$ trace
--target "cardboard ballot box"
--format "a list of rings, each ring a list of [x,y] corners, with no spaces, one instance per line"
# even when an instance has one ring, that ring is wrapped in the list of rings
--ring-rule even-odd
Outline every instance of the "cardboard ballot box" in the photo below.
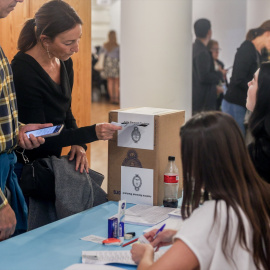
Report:
[[[130,108],[111,111],[109,114],[109,122],[116,122],[122,124],[122,130],[117,132],[112,140],[109,141],[108,172],[108,200],[117,201],[124,198],[128,203],[155,205],[162,205],[164,193],[163,188],[163,178],[166,166],[168,162],[168,156],[175,156],[176,164],[179,170],[179,198],[182,191],[182,169],[180,157],[180,142],[179,131],[185,120],[185,112],[177,110],[143,107],[138,108]]]

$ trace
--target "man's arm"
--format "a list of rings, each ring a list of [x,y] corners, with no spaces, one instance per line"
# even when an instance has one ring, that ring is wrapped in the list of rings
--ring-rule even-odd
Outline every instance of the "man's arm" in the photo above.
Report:
[[[195,62],[197,72],[200,83],[213,84],[218,84],[223,78],[223,74],[219,71],[211,70],[211,65],[213,65],[212,60],[213,62],[213,60],[208,52],[203,51],[196,57]]]

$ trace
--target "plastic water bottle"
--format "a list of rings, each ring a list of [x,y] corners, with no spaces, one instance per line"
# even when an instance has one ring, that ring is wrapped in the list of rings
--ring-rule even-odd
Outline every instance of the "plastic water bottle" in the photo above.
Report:
[[[175,157],[173,156],[169,156],[168,159],[168,164],[165,170],[164,177],[164,196],[163,203],[164,207],[168,207],[177,208],[178,204],[178,194],[179,178],[179,174],[178,169],[175,163]]]

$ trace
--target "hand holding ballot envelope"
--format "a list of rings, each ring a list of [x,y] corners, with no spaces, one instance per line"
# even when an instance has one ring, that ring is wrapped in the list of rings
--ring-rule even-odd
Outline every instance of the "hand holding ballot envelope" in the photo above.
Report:
[[[100,124],[96,124],[96,134],[99,140],[107,140],[112,139],[115,132],[122,129],[122,127],[120,126],[115,125],[107,123],[98,123]]]

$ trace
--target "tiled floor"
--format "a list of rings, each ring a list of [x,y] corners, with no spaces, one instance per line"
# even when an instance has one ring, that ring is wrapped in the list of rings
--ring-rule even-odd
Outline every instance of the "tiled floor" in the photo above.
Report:
[[[102,185],[102,187],[107,193],[107,188],[108,154],[108,141],[97,141],[93,143],[91,143],[91,169],[92,169],[101,173],[104,174],[105,178]],[[93,102],[92,105],[92,109],[91,120],[92,124],[97,123],[108,122],[109,111],[117,109],[119,109],[119,105],[115,105],[111,104],[107,101],[104,99],[103,101]]]

